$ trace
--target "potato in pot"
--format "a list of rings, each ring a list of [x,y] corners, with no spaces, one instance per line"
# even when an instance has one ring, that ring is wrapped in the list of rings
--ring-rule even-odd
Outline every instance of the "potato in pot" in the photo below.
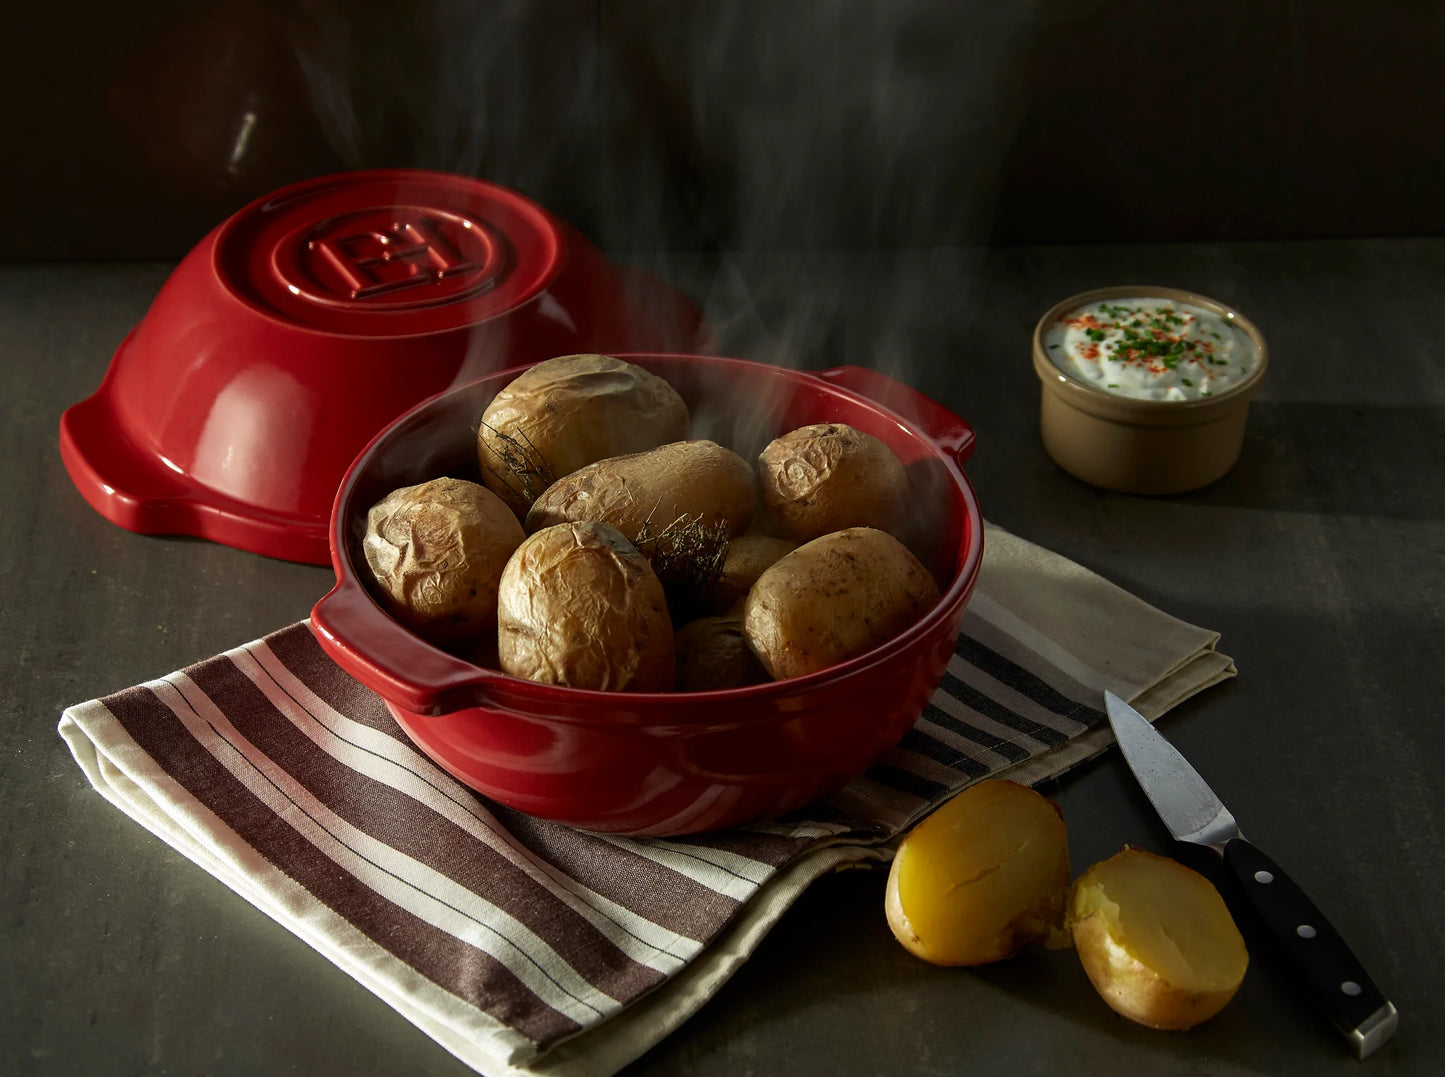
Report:
[[[529,533],[562,522],[593,520],[609,523],[634,542],[649,535],[656,536],[678,521],[695,522],[707,527],[724,524],[728,538],[743,534],[753,517],[756,485],[752,468],[736,453],[710,440],[678,441],[640,452],[595,461],[560,479],[539,496],[524,519]]]
[[[796,544],[785,539],[758,533],[748,533],[733,539],[728,545],[718,578],[710,596],[710,607],[718,614],[724,614],[745,598],[752,586],[765,570],[796,548]]]
[[[607,691],[668,691],[674,686],[676,646],[664,591],[649,563],[626,537],[605,522],[585,521],[548,527],[526,538],[505,565],[498,593],[498,646],[500,667],[508,674],[550,684]]]
[[[629,538],[650,561],[663,584],[675,620],[679,623],[708,611],[710,595],[722,570],[730,540],[747,529],[755,507],[756,487],[753,470],[741,456],[709,440],[670,443],[644,452],[596,461],[557,481],[538,498],[525,518],[528,532],[567,521],[592,520],[609,523]]]
[[[444,477],[394,491],[369,509],[363,552],[385,606],[397,620],[431,641],[441,643],[489,637],[495,633],[498,583],[508,559],[525,536],[518,520],[499,497],[479,484],[456,478]]]
[[[703,616],[687,623],[676,632],[677,664],[677,691],[707,691],[733,688],[768,682],[768,674],[746,643],[740,615]]]
[[[530,367],[497,394],[483,414],[478,432],[478,454],[485,485],[502,497],[520,519],[533,500],[555,480],[598,460],[641,451],[686,438],[690,419],[685,401],[666,380],[634,364],[605,355],[581,354],[551,358]]]
[[[881,440],[844,423],[805,425],[772,441],[759,456],[759,476],[763,499],[776,534],[800,543],[846,528],[865,526],[887,531],[896,530],[904,520],[908,496],[908,475],[895,453]]]
[[[901,542],[881,530],[859,527],[842,530],[801,545],[765,570],[750,590],[744,604],[744,631],[749,645],[774,679],[802,676],[858,656],[893,637],[917,621],[940,600],[936,580]]]

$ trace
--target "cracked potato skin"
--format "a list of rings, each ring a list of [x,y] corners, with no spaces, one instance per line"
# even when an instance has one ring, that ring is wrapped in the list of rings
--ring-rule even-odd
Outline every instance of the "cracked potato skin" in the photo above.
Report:
[[[397,620],[430,641],[444,643],[491,636],[495,631],[498,585],[505,563],[525,536],[519,522],[502,500],[479,484],[456,478],[444,477],[394,491],[369,509],[363,551],[384,605]]]
[[[663,587],[647,560],[625,536],[609,524],[587,521],[549,526],[524,539],[502,572],[498,598],[498,657],[503,673],[544,683],[604,691],[670,691],[675,684],[675,641]]]
[[[908,475],[895,453],[882,440],[846,424],[830,423],[799,427],[772,441],[759,456],[758,467],[762,496],[775,534],[799,544],[850,527],[870,527],[888,531],[897,527],[905,517],[908,497]]]
[[[859,526],[835,532],[799,546],[766,569],[749,591],[743,607],[744,632],[749,645],[775,680],[805,675],[857,656],[889,640],[920,619],[941,597],[934,577],[901,542],[884,531]]]
[[[533,504],[524,521],[528,533],[563,522],[593,519],[611,524],[636,543],[646,527],[655,535],[680,520],[693,520],[705,526],[724,524],[730,537],[741,535],[751,522],[755,500],[755,480],[752,468],[740,455],[710,440],[672,442],[652,449],[592,462],[553,484]]]
[[[554,357],[528,368],[495,396],[483,414],[478,432],[478,456],[485,485],[500,496],[521,519],[532,503],[552,482],[598,460],[639,452],[686,438],[691,419],[685,401],[666,380],[636,365],[609,356],[591,353]]]

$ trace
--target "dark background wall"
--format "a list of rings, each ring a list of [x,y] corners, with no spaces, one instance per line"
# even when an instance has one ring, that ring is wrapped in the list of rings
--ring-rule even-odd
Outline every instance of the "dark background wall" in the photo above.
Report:
[[[281,0],[246,2],[67,0],[10,6],[0,97],[0,259],[174,259],[238,206],[289,181],[332,170],[387,165],[427,166],[475,174],[518,188],[561,214],[610,251],[739,250],[1445,233],[1445,3],[1367,4],[1343,0],[1068,0],[943,2],[939,0],[535,0],[528,2]]]

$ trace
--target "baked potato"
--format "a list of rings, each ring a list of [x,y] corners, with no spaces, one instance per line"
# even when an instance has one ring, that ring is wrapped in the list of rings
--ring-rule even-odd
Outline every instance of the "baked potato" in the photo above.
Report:
[[[805,425],[769,442],[758,458],[761,493],[775,534],[800,544],[829,533],[853,527],[869,527],[894,532],[905,519],[908,500],[908,478],[904,466],[894,452],[879,439],[844,423]]]
[[[605,355],[579,354],[551,358],[530,367],[497,394],[482,414],[478,432],[478,456],[485,486],[497,493],[521,519],[537,496],[558,479],[596,460],[637,452],[688,437],[689,417],[686,402],[666,380],[634,364]]]
[[[676,632],[676,690],[681,691],[706,691],[739,687],[766,682],[770,677],[745,641],[740,616],[703,616],[687,623]]]
[[[858,527],[835,532],[799,546],[766,569],[748,592],[743,611],[744,633],[751,648],[774,679],[802,676],[862,654],[905,630],[938,602],[941,593],[933,577],[903,544],[882,530]]]
[[[369,509],[363,550],[376,590],[391,615],[421,636],[438,644],[487,637],[495,634],[498,588],[504,565],[525,536],[516,517],[497,495],[476,483],[449,476],[395,490]]]
[[[719,615],[730,610],[745,598],[752,586],[765,570],[796,548],[796,544],[785,539],[760,533],[749,532],[735,538],[728,544],[718,577],[710,595],[710,607]]]
[[[638,453],[616,456],[590,463],[554,483],[536,499],[525,517],[525,529],[530,532],[560,523],[587,519],[610,523],[635,543],[656,537],[680,521],[711,527],[724,524],[727,538],[743,534],[752,520],[756,488],[752,467],[736,453],[710,440],[672,442]]]
[[[607,691],[668,691],[674,686],[675,648],[673,629],[662,586],[646,558],[616,529],[605,523],[585,521],[549,526],[525,538],[507,562],[500,579],[497,610],[498,660],[502,672],[544,683]]]

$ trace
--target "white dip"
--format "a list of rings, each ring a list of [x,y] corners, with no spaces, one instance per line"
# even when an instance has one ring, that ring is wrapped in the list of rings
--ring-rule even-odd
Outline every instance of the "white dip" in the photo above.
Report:
[[[1097,301],[1067,312],[1045,330],[1044,345],[1055,366],[1076,379],[1113,394],[1137,399],[1190,400],[1216,396],[1239,382],[1255,369],[1258,357],[1252,341],[1232,320],[1200,307],[1158,298],[1135,297]]]

